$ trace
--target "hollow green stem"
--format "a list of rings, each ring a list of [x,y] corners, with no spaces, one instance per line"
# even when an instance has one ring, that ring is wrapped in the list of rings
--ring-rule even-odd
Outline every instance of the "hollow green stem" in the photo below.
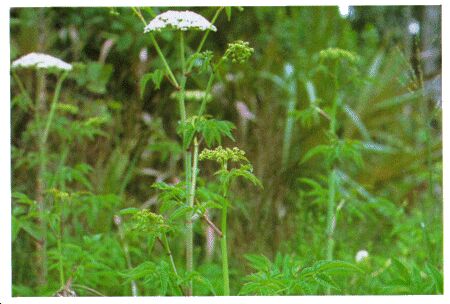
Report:
[[[335,210],[336,178],[336,170],[333,168],[329,175],[328,182],[328,186],[329,190],[328,195],[327,221],[327,249],[326,260],[333,260],[334,243],[334,239],[335,219]]]
[[[187,272],[193,272],[193,225],[191,212],[188,212],[186,216],[186,225],[187,229],[186,234],[186,268]],[[186,193],[187,198],[186,205],[189,206],[190,196],[190,188],[191,174],[192,176],[191,169],[191,154],[185,151],[184,156],[185,167],[186,181]],[[188,284],[188,288],[187,293],[188,297],[193,295],[193,283],[191,279]]]
[[[228,253],[227,248],[227,205],[224,205],[222,209],[221,218],[221,228],[222,232],[221,245],[222,262],[223,284],[224,296],[230,296],[229,279]],[[229,183],[222,183],[223,197],[226,198],[228,191]],[[227,162],[222,163],[222,169],[227,170]]]
[[[158,238],[164,249],[169,258],[172,269],[177,279],[179,279],[178,270],[177,272],[176,264],[175,264],[171,249],[170,248],[166,233],[162,233],[162,234],[161,238]],[[181,286],[182,285],[177,284],[178,287],[182,295],[184,295],[184,292]]]
[[[148,25],[147,24],[147,23],[144,18],[141,12],[140,13],[140,9],[135,7],[132,7],[133,12],[136,14],[139,19],[143,22],[144,26]]]
[[[62,247],[63,229],[63,214],[65,202],[65,199],[62,199],[61,205],[59,206],[60,212],[59,216],[58,231],[57,243],[58,255],[59,255],[58,260],[58,264],[60,283],[61,288],[64,288],[65,284],[64,270],[63,263],[63,251]]]
[[[196,54],[200,53],[209,34],[210,30],[208,28],[204,34],[201,41],[196,50],[195,54]],[[216,12],[214,16],[211,21],[211,24],[214,24],[224,7],[219,7]],[[189,73],[193,67],[194,63],[193,61],[192,61],[187,69],[188,74]]]
[[[191,180],[191,184],[189,198],[189,206],[192,208],[194,205],[195,194],[196,184],[196,180],[198,168],[198,149],[199,145],[196,136],[194,139],[194,144],[193,161],[191,175],[192,175]]]
[[[165,68],[168,74],[170,79],[177,88],[179,88],[179,85],[170,67],[167,62],[167,61],[158,44],[153,34],[153,33],[150,32],[150,37],[155,48],[159,56],[162,61]],[[144,26],[146,26],[147,22],[138,8],[132,7],[133,12],[137,15],[139,19],[143,22]]]
[[[181,120],[181,121],[183,125],[186,119],[185,99],[185,95],[186,77],[186,65],[185,56],[184,39],[184,35],[182,31],[180,31],[180,57],[182,70],[181,79],[181,86],[179,87],[180,91],[179,101],[179,105]],[[184,133],[183,136],[184,138]]]
[[[128,269],[130,270],[133,269],[132,261],[130,255],[128,243],[126,239],[125,234],[122,227],[122,219],[119,215],[115,215],[114,217],[114,221],[117,226],[119,237],[121,241]],[[135,280],[131,280],[131,292],[133,297],[139,296],[138,295],[138,289]]]
[[[222,236],[221,241],[222,264],[223,280],[223,284],[224,296],[230,296],[229,279],[228,262],[227,241],[227,206],[223,206],[222,210],[221,223]]]
[[[53,120],[54,114],[55,113],[60,94],[61,88],[64,81],[68,74],[68,72],[64,72],[58,80],[52,102],[49,115],[47,120],[42,139],[42,143],[45,144],[47,140],[51,124]]]
[[[208,80],[207,86],[205,90],[205,94],[202,100],[198,115],[199,116],[203,115],[206,109],[207,100],[209,95],[211,91],[212,85],[214,81],[215,75],[215,71],[212,71],[212,72]]]
[[[39,274],[38,280],[40,285],[45,285],[47,281],[47,274],[48,270],[47,263],[47,231],[46,208],[46,204],[44,198],[45,183],[44,178],[46,171],[46,146],[44,142],[39,139],[43,131],[38,128],[35,136],[37,140],[39,164],[38,166],[36,190],[36,200],[38,204],[39,219],[38,219],[40,230],[42,237],[37,245]],[[45,111],[45,73],[38,71],[37,74],[37,84],[36,105],[35,118],[40,128],[42,125],[42,117]]]
[[[60,235],[57,240],[57,244],[59,256],[59,271],[60,283],[61,287],[63,287],[65,283],[64,276],[63,264],[62,255],[62,243],[61,238],[62,236]]]
[[[158,44],[153,34],[151,33],[150,32],[150,37],[153,44],[159,56],[162,61],[165,68],[168,74],[170,79],[177,88],[179,88],[180,87],[170,67],[167,62],[167,61]]]
[[[172,269],[177,277],[178,276],[178,272],[176,267],[172,253],[169,245],[167,237],[165,233],[163,233],[162,236],[162,242],[167,254],[169,257],[172,268]]]

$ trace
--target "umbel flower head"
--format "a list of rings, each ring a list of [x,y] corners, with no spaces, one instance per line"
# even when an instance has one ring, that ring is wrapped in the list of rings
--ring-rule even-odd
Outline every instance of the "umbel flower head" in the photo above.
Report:
[[[46,54],[38,53],[33,52],[22,57],[16,60],[12,64],[12,68],[30,68],[51,70],[62,71],[68,71],[72,70],[72,65],[61,60],[57,58]]]
[[[199,30],[203,31],[208,30],[217,31],[216,27],[210,23],[207,19],[196,13],[189,11],[174,11],[170,10],[155,17],[144,29],[144,33],[155,31],[160,31],[166,28],[184,31],[191,30]]]

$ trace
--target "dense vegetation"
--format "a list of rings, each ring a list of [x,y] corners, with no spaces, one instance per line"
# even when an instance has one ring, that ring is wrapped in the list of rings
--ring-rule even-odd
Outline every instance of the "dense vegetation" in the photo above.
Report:
[[[11,10],[11,62],[31,52],[47,53],[72,64],[71,71],[23,68],[11,69],[12,206],[13,296],[247,295],[372,294],[443,294],[442,162],[440,86],[440,7],[355,7],[349,16],[340,16],[337,7],[213,8],[190,8],[215,25],[185,32],[176,29],[144,32],[144,27],[166,8],[23,8]]]

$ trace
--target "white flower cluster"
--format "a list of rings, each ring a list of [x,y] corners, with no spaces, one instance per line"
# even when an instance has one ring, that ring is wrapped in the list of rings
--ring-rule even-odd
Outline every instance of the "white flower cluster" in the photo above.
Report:
[[[46,54],[36,53],[30,53],[16,60],[12,64],[12,68],[26,68],[49,69],[53,69],[58,70],[69,71],[72,69],[72,65],[52,56]]]
[[[417,35],[419,33],[420,29],[420,24],[416,21],[415,20],[410,23],[409,22],[408,29],[408,30],[411,35]]]
[[[356,253],[355,258],[356,262],[359,263],[368,258],[369,254],[368,251],[364,250],[361,250]]]
[[[159,15],[154,18],[144,29],[144,33],[155,31],[159,31],[167,27],[185,31],[193,29],[203,31],[208,30],[217,31],[216,27],[210,23],[207,19],[196,13],[189,11],[172,11],[170,10]]]

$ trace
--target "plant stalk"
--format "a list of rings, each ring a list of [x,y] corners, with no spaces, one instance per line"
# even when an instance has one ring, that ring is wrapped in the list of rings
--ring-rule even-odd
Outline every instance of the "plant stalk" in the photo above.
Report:
[[[160,239],[158,236],[157,240],[160,242],[169,258],[172,269],[174,273],[178,280],[179,276],[178,273],[174,260],[169,244],[166,234],[167,233],[162,233],[162,237]],[[178,288],[179,288],[182,295],[186,295],[185,294],[181,286],[182,285],[177,284]]]
[[[336,170],[337,169],[333,168],[329,175],[328,185],[329,189],[328,196],[327,222],[327,249],[326,260],[333,260],[334,242],[335,244],[334,237],[334,232],[336,223],[335,212],[335,205],[336,199],[335,201],[336,187]]]
[[[168,74],[170,79],[177,88],[181,88],[180,87],[170,67],[167,62],[167,61],[160,48],[157,42],[152,33],[150,33],[150,37],[155,48],[159,56],[162,61],[165,68]]]
[[[63,227],[62,229],[63,221],[63,216],[64,202],[64,198],[61,203],[60,210],[59,224],[59,228],[57,240],[57,246],[59,255],[58,260],[58,265],[60,282],[61,288],[64,288],[65,284],[64,272],[63,263],[62,241],[63,235]]]
[[[41,134],[38,129],[39,134],[36,134],[38,148],[39,162],[37,175],[36,192],[36,199],[38,206],[39,219],[38,219],[41,235],[41,239],[37,242],[37,246],[38,281],[40,285],[45,285],[47,282],[47,275],[48,271],[47,262],[47,224],[45,212],[46,206],[44,198],[45,184],[44,178],[46,170],[46,144],[39,138]],[[45,74],[41,71],[37,71],[37,83],[36,106],[35,119],[40,127],[42,124],[42,115],[45,111],[45,81],[46,83]]]
[[[200,43],[196,50],[195,54],[200,53],[207,38],[209,34],[210,30],[208,29],[204,34]],[[211,21],[212,26],[213,25],[217,19],[220,13],[224,8],[225,7],[219,7],[216,12],[214,16]],[[193,67],[194,63],[192,61],[187,69],[187,73],[189,73]]]
[[[68,74],[68,72],[64,72],[58,80],[52,102],[49,115],[47,120],[42,139],[43,144],[45,144],[47,140],[51,124],[53,120],[54,114],[56,110],[57,105],[59,98],[62,85]]]
[[[20,92],[26,97],[28,101],[30,106],[32,107],[33,106],[33,102],[32,99],[26,90],[24,85],[23,83],[18,76],[14,70],[12,70],[12,73],[13,77],[17,83],[19,87]]]
[[[205,112],[208,96],[210,94],[213,82],[214,82],[215,75],[215,71],[213,70],[208,80],[207,87],[206,86],[205,94],[202,100],[201,106],[200,107],[198,116],[201,116]]]
[[[125,234],[122,227],[122,219],[119,215],[115,215],[114,217],[114,221],[117,226],[118,230],[119,237],[122,243],[122,245],[128,269],[130,270],[133,268],[130,254],[129,250],[128,243],[125,237]],[[139,296],[138,295],[138,289],[135,280],[131,280],[131,292],[133,297]]]
[[[227,243],[227,206],[223,206],[222,210],[221,223],[222,236],[221,241],[222,264],[223,278],[224,297],[225,296],[229,296],[230,294],[229,281],[228,262]]]
[[[230,296],[229,279],[228,253],[227,248],[227,205],[224,205],[222,209],[221,220],[221,228],[222,232],[221,245],[222,262],[223,282],[224,296]],[[223,189],[223,197],[226,198],[228,191],[228,186],[230,186],[226,183],[222,185]],[[223,169],[227,170],[227,164],[225,161],[222,166]]]

